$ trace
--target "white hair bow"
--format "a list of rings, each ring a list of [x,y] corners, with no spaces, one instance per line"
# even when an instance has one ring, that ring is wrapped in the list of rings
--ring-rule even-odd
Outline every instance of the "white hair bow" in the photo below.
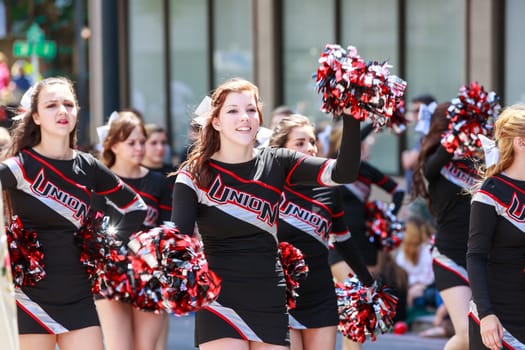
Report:
[[[192,120],[196,123],[202,127],[204,127],[206,124],[207,119],[209,118],[209,114],[211,110],[211,99],[209,96],[205,96],[200,103],[194,112],[194,114],[197,116]]]
[[[261,126],[258,131],[256,135],[256,139],[258,146],[256,147],[260,148],[263,147],[267,147],[269,144],[270,137],[272,136],[273,132],[271,129],[264,127]]]
[[[104,141],[106,138],[108,134],[110,127],[111,123],[119,118],[119,115],[117,111],[113,111],[110,116],[107,123],[105,125],[97,127],[96,129],[99,139],[100,145],[103,145]]]
[[[31,102],[36,88],[37,82],[30,87],[30,88],[26,90],[22,97],[20,101],[20,105],[19,109],[20,113],[13,117],[12,120],[17,121],[23,119],[23,118],[27,112],[31,109]]]
[[[428,105],[422,104],[420,105],[418,117],[418,121],[415,127],[415,131],[420,133],[424,135],[428,134],[430,127],[431,118],[437,106],[437,102],[433,102]]]
[[[481,134],[478,136],[481,142],[485,157],[485,163],[487,168],[488,168],[497,163],[499,158],[499,150],[497,146],[495,141],[490,139],[485,136]]]

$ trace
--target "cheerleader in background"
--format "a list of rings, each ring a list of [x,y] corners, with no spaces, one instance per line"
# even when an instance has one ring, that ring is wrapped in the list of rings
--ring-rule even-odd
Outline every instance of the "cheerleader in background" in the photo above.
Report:
[[[300,286],[297,291],[298,295],[295,308],[290,310],[291,350],[335,349],[337,330],[339,320],[337,302],[332,276],[328,262],[329,238],[333,237],[336,248],[355,272],[364,285],[371,286],[374,282],[354,241],[344,221],[340,194],[336,188],[317,187],[293,184],[287,184],[281,198],[278,235],[279,241],[291,243],[295,247],[301,250],[309,270],[306,278],[300,281]],[[316,139],[313,126],[308,118],[297,113],[280,119],[269,141],[269,147],[286,148],[312,156],[317,156]]]
[[[483,180],[478,191],[473,193],[467,255],[467,267],[472,289],[472,301],[469,322],[470,349],[525,349],[525,324],[524,320],[525,310],[525,211],[523,210],[525,201],[525,105],[515,105],[507,108],[499,115],[495,125],[495,139],[498,144],[489,145],[486,153],[487,169],[484,173]],[[499,159],[492,161],[492,155],[499,150]]]
[[[141,118],[131,111],[123,111],[110,117],[107,134],[103,141],[102,160],[113,172],[142,197],[147,206],[147,215],[140,229],[146,230],[161,225],[164,221],[169,221],[171,213],[171,193],[169,183],[164,175],[156,171],[152,171],[141,165],[143,161],[146,138],[146,132]],[[168,314],[164,312],[157,313],[140,310],[128,303],[115,300],[103,299],[99,297],[96,302],[97,308],[101,321],[105,342],[108,350],[123,349],[145,349],[154,350],[158,341],[164,342],[161,332],[168,321]],[[117,214],[113,207],[97,199],[96,207],[112,219]],[[127,242],[134,230],[120,233],[120,238]]]
[[[471,196],[464,192],[470,189],[476,182],[477,175],[472,161],[468,159],[453,159],[454,153],[450,153],[441,143],[443,135],[448,129],[449,123],[447,112],[450,102],[445,102],[438,105],[432,117],[429,132],[423,137],[417,166],[413,178],[413,197],[420,196],[427,201],[428,206],[436,221],[437,229],[433,251],[433,267],[436,286],[440,293],[446,308],[449,312],[455,333],[448,341],[445,346],[445,350],[454,349],[468,349],[468,312],[471,293],[466,267],[466,255],[469,225],[470,203]]]
[[[373,130],[372,124],[367,124],[360,130],[361,150],[361,156],[362,160],[359,169],[358,178],[355,182],[339,187],[344,213],[344,221],[352,235],[354,241],[363,257],[369,271],[375,276],[379,275],[381,266],[388,263],[383,259],[378,263],[379,254],[377,247],[372,244],[367,237],[366,218],[366,204],[370,197],[373,184],[392,195],[392,200],[395,206],[393,213],[396,214],[402,203],[404,196],[404,192],[393,178],[386,175],[366,161],[369,151],[367,138]],[[328,259],[332,274],[336,282],[342,282],[353,270],[342,257],[337,249],[330,249]],[[330,136],[330,143],[329,154],[336,155],[339,149],[341,141],[341,127],[334,127]],[[361,349],[362,345],[344,337],[342,349]],[[401,302],[398,306],[398,314],[401,314],[405,304]]]
[[[25,232],[35,232],[38,243],[32,242],[33,248],[22,242],[24,251],[40,246],[37,250],[43,252],[43,266],[45,273],[24,269],[22,274],[15,273],[15,281],[20,286],[15,289],[20,349],[54,350],[57,345],[64,350],[103,350],[103,341],[88,274],[80,260],[81,252],[75,242],[75,235],[85,222],[90,208],[92,193],[103,195],[119,210],[119,217],[115,224],[117,234],[137,230],[145,218],[146,208],[144,201],[105,166],[91,155],[76,150],[76,139],[78,104],[72,83],[64,77],[55,77],[42,80],[28,90],[22,99],[23,113],[17,117],[7,158],[0,166],[0,180],[3,188],[7,193],[12,214],[17,215]],[[19,256],[21,250],[11,251],[12,263],[19,268],[19,261],[13,258],[38,260],[37,256]]]

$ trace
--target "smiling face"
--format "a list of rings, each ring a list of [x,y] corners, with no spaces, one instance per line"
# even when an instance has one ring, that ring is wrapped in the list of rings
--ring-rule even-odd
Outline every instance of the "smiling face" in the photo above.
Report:
[[[314,128],[309,125],[306,125],[293,128],[288,135],[288,138],[285,147],[311,156],[316,156],[318,151],[316,143],[316,138],[314,132]]]
[[[78,110],[75,98],[69,86],[65,84],[51,84],[49,85],[44,85],[38,96],[37,112],[32,115],[34,123],[40,126],[42,138],[49,137],[64,137],[69,140],[70,134],[74,129],[77,122],[77,116]]]
[[[217,130],[220,136],[221,148],[228,147],[253,147],[255,138],[260,124],[260,119],[255,98],[252,92],[246,91],[241,92],[232,92],[228,94],[219,112],[218,116],[212,120],[212,127]]]

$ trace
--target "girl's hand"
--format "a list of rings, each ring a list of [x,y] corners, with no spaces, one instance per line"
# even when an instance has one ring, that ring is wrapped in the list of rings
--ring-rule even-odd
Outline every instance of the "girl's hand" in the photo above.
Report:
[[[480,331],[483,343],[486,347],[492,350],[498,350],[502,348],[503,328],[497,316],[493,314],[486,316],[480,321]]]

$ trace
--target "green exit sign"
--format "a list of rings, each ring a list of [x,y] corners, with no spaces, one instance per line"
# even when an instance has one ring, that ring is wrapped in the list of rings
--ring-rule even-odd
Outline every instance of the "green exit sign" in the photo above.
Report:
[[[42,41],[34,43],[28,41],[16,40],[13,45],[13,56],[18,57],[29,57],[33,55],[43,58],[47,59],[51,59],[55,57],[57,50],[56,43],[53,41]]]

